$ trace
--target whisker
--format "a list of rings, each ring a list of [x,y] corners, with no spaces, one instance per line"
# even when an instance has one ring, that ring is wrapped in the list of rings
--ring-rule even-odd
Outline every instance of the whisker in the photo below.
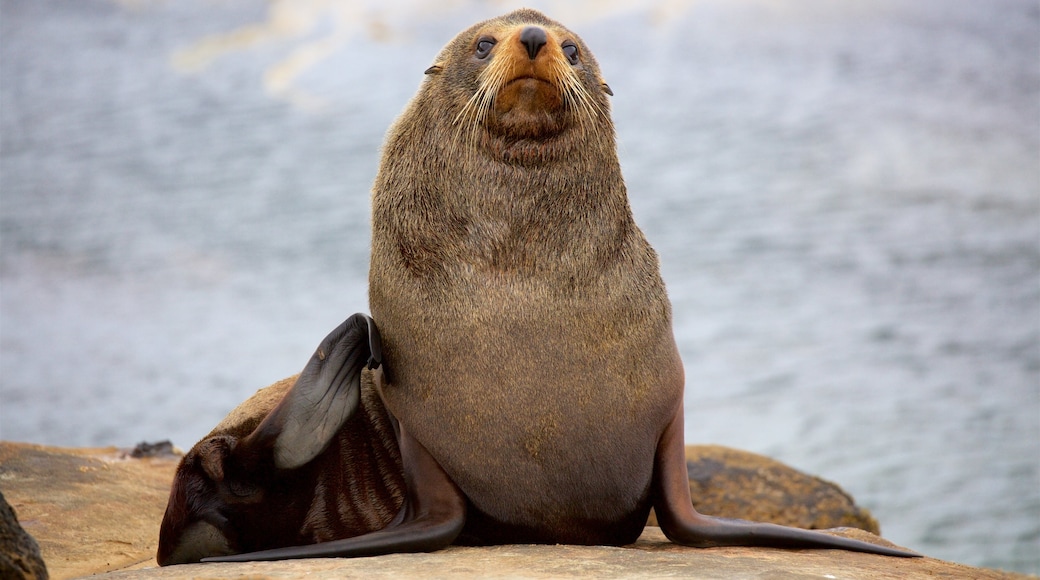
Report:
[[[513,76],[515,63],[508,58],[493,58],[477,77],[477,88],[451,121],[454,128],[451,144],[453,154],[462,153],[461,148],[468,154],[480,144],[481,128],[493,113],[497,96],[508,78]],[[570,109],[576,128],[584,139],[595,134],[598,120],[607,116],[604,106],[582,81],[581,73],[572,68],[562,55],[549,63],[549,77],[558,88],[565,107]],[[551,116],[546,112],[546,120],[552,122]]]

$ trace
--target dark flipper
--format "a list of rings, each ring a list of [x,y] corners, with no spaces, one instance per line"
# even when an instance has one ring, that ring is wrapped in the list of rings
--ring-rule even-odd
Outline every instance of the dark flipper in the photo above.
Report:
[[[466,502],[461,492],[426,449],[400,426],[400,444],[407,488],[406,502],[395,520],[382,530],[355,537],[315,544],[275,549],[221,557],[203,559],[202,562],[234,562],[325,557],[355,557],[410,552],[425,552],[439,550],[451,544],[462,530],[465,522]],[[376,369],[377,375],[381,374],[381,369]]]
[[[838,549],[901,557],[921,557],[916,553],[819,532],[770,524],[711,517],[700,514],[692,506],[685,460],[683,430],[683,414],[681,405],[662,436],[656,452],[653,488],[655,511],[662,530],[671,541],[679,544],[697,547],[732,546],[756,546],[788,548]]]
[[[282,469],[293,469],[306,464],[323,451],[345,422],[356,410],[360,396],[360,381],[362,369],[366,366],[373,368],[380,364],[382,356],[380,336],[371,318],[362,314],[355,314],[330,333],[321,343],[284,399],[243,442],[248,448],[271,447],[275,466]]]

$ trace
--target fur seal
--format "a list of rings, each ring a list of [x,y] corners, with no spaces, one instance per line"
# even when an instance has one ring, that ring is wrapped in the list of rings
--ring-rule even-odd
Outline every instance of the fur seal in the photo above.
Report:
[[[378,335],[369,317],[358,314],[348,319],[323,340],[301,374],[270,386],[236,409],[183,457],[175,474],[167,507],[160,529],[157,562],[161,565],[197,562],[203,558],[328,541],[378,531],[390,523],[403,505],[405,484],[393,421],[371,383],[369,366],[379,366]]]
[[[208,558],[203,561],[238,561],[328,556],[355,556],[440,549],[451,544],[546,543],[624,545],[637,539],[652,507],[666,536],[678,544],[701,547],[729,545],[843,549],[898,556],[917,554],[818,532],[701,515],[692,508],[683,444],[683,369],[671,328],[671,311],[655,253],[633,220],[617,156],[606,85],[590,50],[577,35],[538,12],[524,9],[478,24],[460,33],[440,54],[417,94],[389,132],[374,189],[370,305],[376,324],[327,339],[310,363],[324,370],[301,378],[272,415],[238,445],[233,464],[262,463],[277,471],[300,469],[319,457],[357,407],[360,368],[368,357],[372,383],[393,419],[404,479],[402,509],[383,529],[325,542]]]

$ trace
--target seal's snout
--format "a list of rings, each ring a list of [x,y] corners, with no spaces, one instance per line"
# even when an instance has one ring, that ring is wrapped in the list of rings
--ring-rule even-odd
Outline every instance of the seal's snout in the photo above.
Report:
[[[514,140],[519,137],[531,146],[530,157],[547,160],[550,150],[563,142],[555,139],[575,127],[609,121],[609,113],[599,95],[605,89],[590,83],[598,73],[590,56],[586,61],[579,49],[580,41],[573,33],[533,11],[520,11],[516,17],[485,23],[458,37],[451,47],[466,64],[467,70],[476,75],[476,87],[452,122],[465,131],[481,128],[506,139],[502,144],[508,146],[510,159],[516,160],[520,148]],[[463,96],[466,92],[453,93],[453,99]],[[442,67],[434,66],[430,72],[439,72]]]
[[[544,29],[536,26],[527,26],[521,32],[519,39],[521,43],[525,45],[529,58],[534,60],[543,46],[547,43],[547,35]]]

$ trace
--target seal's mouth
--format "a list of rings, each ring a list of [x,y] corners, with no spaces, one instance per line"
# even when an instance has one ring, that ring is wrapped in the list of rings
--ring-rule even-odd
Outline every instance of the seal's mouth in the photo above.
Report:
[[[575,129],[583,133],[592,125],[606,118],[606,112],[590,88],[585,85],[586,79],[578,46],[567,38],[568,33],[534,24],[519,24],[506,27],[483,30],[473,38],[474,60],[486,63],[478,73],[476,89],[453,119],[462,138],[485,136],[500,140],[512,150],[520,142],[529,144],[539,158],[551,154],[548,142],[561,143],[560,138]]]
[[[563,97],[557,81],[538,74],[525,71],[517,76],[503,80],[495,95],[494,113],[503,114],[509,112],[523,112],[544,114],[558,110],[562,105]]]
[[[509,133],[514,133],[529,137],[539,134],[547,135],[560,132],[565,124],[563,95],[554,83],[534,77],[522,76],[506,82],[495,97],[491,119],[492,123]]]
[[[520,75],[504,83],[503,88],[507,87],[515,83],[527,81],[549,85],[555,87],[555,83],[553,81],[533,75]]]
[[[503,101],[515,100],[508,108],[511,109],[519,105],[526,109],[556,108],[561,100],[561,91],[555,80],[532,74],[521,74],[502,83],[496,94],[496,112],[503,113],[502,107],[498,106]]]

